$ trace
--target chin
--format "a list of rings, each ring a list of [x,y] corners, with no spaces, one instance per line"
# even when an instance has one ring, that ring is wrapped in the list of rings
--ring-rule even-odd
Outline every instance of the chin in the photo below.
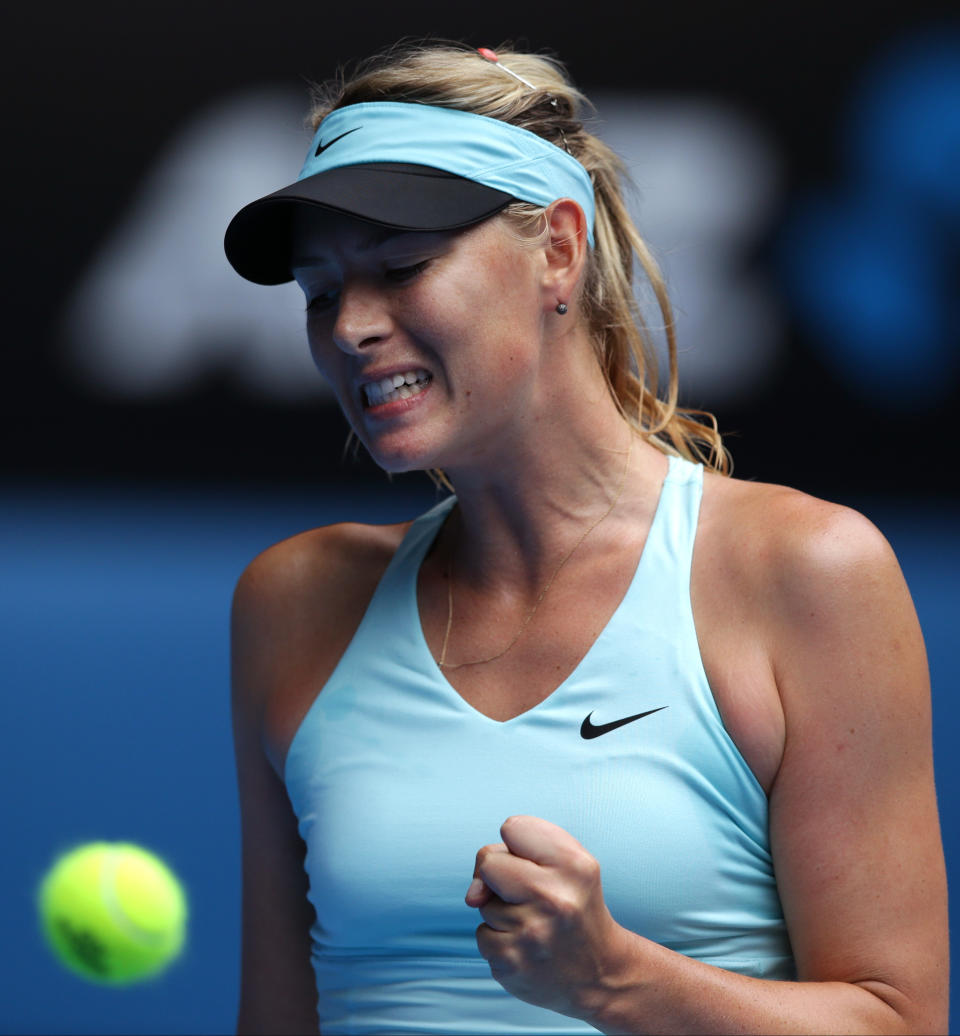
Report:
[[[369,444],[361,436],[361,441],[376,464],[385,471],[391,474],[399,474],[416,471],[424,471],[438,467],[433,451],[410,443],[403,444],[397,443],[390,444],[375,441]]]
[[[356,436],[374,462],[387,473],[394,474],[442,469],[457,451],[457,430],[450,428],[447,422],[426,419],[408,420],[387,425],[365,421],[362,415],[356,415],[357,419],[350,422]]]

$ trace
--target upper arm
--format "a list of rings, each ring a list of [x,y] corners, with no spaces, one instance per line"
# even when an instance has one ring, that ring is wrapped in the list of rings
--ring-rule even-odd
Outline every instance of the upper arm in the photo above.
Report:
[[[789,536],[781,535],[771,590],[775,674],[784,710],[786,736],[783,758],[770,795],[771,842],[778,885],[801,980],[857,983],[888,1003],[912,1032],[947,1031],[948,955],[945,871],[933,781],[929,679],[921,632],[907,587],[889,545],[872,525],[857,513],[817,502],[805,507]]]
[[[270,685],[276,642],[274,594],[268,563],[261,557],[249,567],[236,587],[231,622],[232,715],[241,822],[242,880],[242,925],[241,988],[237,1024],[238,1033],[317,1032],[316,989],[310,961],[310,926],[315,916],[307,897],[308,882],[304,866],[305,849],[286,790],[264,751],[263,737],[263,708]]]
[[[317,1032],[317,995],[311,963],[310,928],[316,917],[309,901],[304,842],[281,776],[289,739],[345,649],[406,526],[366,526],[343,524],[307,532],[268,549],[249,565],[235,589],[231,622],[232,711],[242,831],[242,984],[238,1024],[240,1032]]]

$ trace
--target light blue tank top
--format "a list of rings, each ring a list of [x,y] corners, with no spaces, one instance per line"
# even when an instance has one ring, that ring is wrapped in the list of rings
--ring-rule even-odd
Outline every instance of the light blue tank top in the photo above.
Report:
[[[788,980],[796,975],[770,857],[767,798],[724,727],[702,666],[690,602],[691,561],[702,488],[702,468],[672,457],[651,529],[629,589],[604,630],[570,676],[543,703],[506,722],[494,721],[475,710],[449,684],[431,656],[420,626],[416,590],[418,568],[455,501],[450,497],[414,522],[385,572],[352,641],[292,740],[285,767],[286,784],[307,849],[306,868],[317,919],[312,931],[312,958],[317,978],[319,1022],[323,1033],[559,1034],[596,1032],[589,1024],[516,1000],[494,980],[474,941],[480,914],[463,903],[479,847],[500,841],[499,826],[511,814],[526,814],[548,819],[572,833],[600,862],[605,900],[616,922],[681,953],[747,975]],[[597,727],[655,709],[660,710],[595,737],[582,737],[584,720]]]

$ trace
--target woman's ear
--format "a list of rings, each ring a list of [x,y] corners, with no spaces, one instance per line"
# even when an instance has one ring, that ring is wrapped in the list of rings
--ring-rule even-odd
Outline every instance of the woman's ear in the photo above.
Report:
[[[544,309],[557,311],[558,305],[563,305],[565,312],[576,292],[586,260],[588,247],[586,218],[581,207],[571,199],[564,198],[552,203],[546,210],[546,215],[549,239],[545,246],[547,263],[543,278]]]

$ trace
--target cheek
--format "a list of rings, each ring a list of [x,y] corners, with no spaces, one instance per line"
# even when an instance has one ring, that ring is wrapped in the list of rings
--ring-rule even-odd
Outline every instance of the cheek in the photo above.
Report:
[[[332,328],[329,321],[316,317],[307,316],[306,331],[308,347],[314,363],[320,373],[329,378],[332,372],[332,364],[337,351],[332,340]]]
[[[452,270],[448,276],[437,277],[424,284],[423,289],[409,294],[401,307],[400,320],[423,341],[437,346],[451,363],[485,366],[489,364],[512,366],[524,363],[524,354],[538,338],[538,294],[526,266],[495,256],[466,268]]]

